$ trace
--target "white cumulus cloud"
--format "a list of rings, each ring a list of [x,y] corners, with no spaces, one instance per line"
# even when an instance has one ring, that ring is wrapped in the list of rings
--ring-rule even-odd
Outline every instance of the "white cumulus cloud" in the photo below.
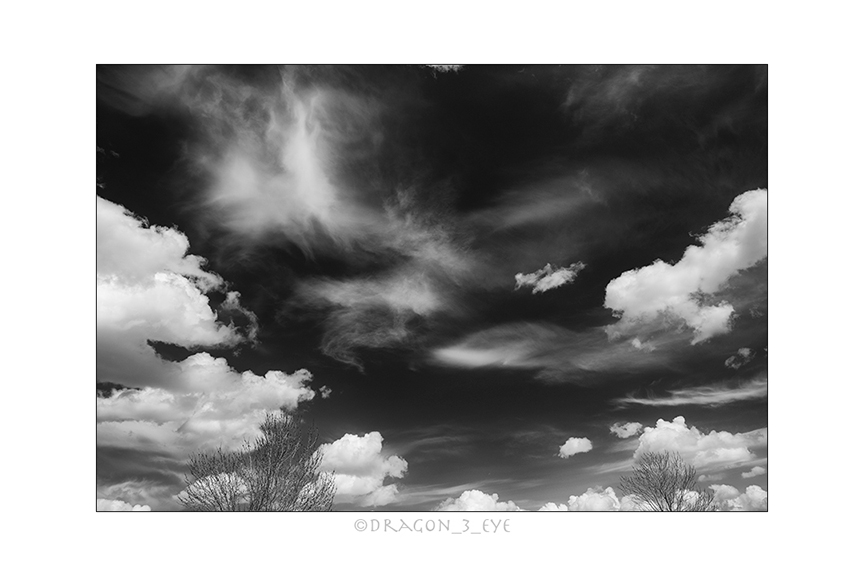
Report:
[[[517,290],[525,286],[529,286],[533,287],[532,294],[542,293],[561,286],[571,282],[575,279],[578,273],[585,268],[585,264],[581,262],[577,262],[565,267],[555,268],[552,264],[548,263],[542,268],[532,273],[517,273],[515,276]]]
[[[761,466],[754,466],[750,471],[746,472],[742,472],[741,477],[746,479],[747,478],[751,478],[762,475],[766,474],[767,470]]]
[[[132,505],[124,501],[119,500],[97,499],[97,511],[151,511],[151,508],[147,505]]]
[[[385,480],[390,479],[402,478],[406,472],[408,464],[404,459],[396,455],[387,456],[382,453],[383,445],[383,437],[379,432],[373,431],[362,436],[347,434],[332,443],[323,444],[320,449],[322,456],[321,470],[335,473],[336,493],[335,502],[350,502],[365,506],[376,506],[385,505],[395,501],[398,496],[398,487],[394,484],[384,485]]]
[[[185,347],[231,348],[254,340],[258,322],[253,313],[242,307],[239,293],[228,291],[221,277],[205,269],[205,259],[189,253],[190,244],[185,234],[173,228],[150,225],[121,206],[97,197],[97,382],[109,382],[133,388],[116,390],[109,396],[97,397],[97,445],[108,462],[99,469],[101,486],[108,476],[116,488],[106,500],[118,500],[127,495],[160,507],[171,505],[169,492],[181,482],[177,474],[188,454],[221,446],[231,449],[260,433],[258,428],[265,415],[285,407],[292,409],[316,395],[307,385],[312,375],[304,369],[292,374],[272,370],[263,376],[250,372],[238,373],[224,359],[202,352],[177,362],[162,359],[150,343],[155,341]],[[225,299],[218,309],[212,308],[207,293],[222,292]],[[217,313],[242,321],[246,329],[219,320]],[[118,459],[114,454],[135,450],[137,457]]]
[[[714,499],[720,506],[720,510],[725,511],[767,511],[768,493],[758,485],[752,485],[746,488],[744,494],[732,486],[724,485],[711,485],[710,487],[715,493]]]
[[[668,422],[659,418],[655,427],[646,427],[639,439],[639,445],[634,454],[634,458],[639,458],[643,453],[668,451],[680,453],[686,461],[702,471],[708,472],[728,468],[755,460],[756,456],[750,448],[765,446],[767,442],[767,427],[743,433],[733,433],[713,430],[706,434],[695,427],[688,427],[683,416],[679,416]]]
[[[617,511],[620,507],[620,503],[613,488],[608,487],[604,490],[598,488],[590,488],[584,493],[578,496],[571,496],[568,501],[568,509],[571,511]]]
[[[299,403],[313,399],[316,393],[306,385],[312,377],[308,371],[300,370],[290,375],[280,371],[270,371],[262,377],[250,371],[239,373],[233,370],[225,359],[213,357],[206,353],[198,353],[180,362],[166,364],[165,372],[170,374],[173,385],[171,389],[148,387],[138,390],[115,391],[111,396],[97,398],[97,442],[104,446],[145,448],[153,445],[180,456],[192,449],[214,449],[221,445],[230,448],[239,447],[243,440],[255,437],[258,433],[258,427],[268,413],[277,413],[283,406],[293,410]]]
[[[448,498],[435,507],[434,511],[456,511],[460,512],[471,511],[522,511],[513,501],[501,502],[497,494],[487,494],[479,490],[466,490],[457,498]]]
[[[570,495],[567,504],[557,504],[550,501],[537,511],[641,511],[643,507],[629,494],[619,499],[612,487],[604,488],[597,486],[589,488],[580,495]]]
[[[610,432],[621,438],[628,438],[636,435],[642,430],[643,426],[641,423],[635,422],[627,422],[625,423],[616,423],[610,426]]]
[[[538,511],[544,512],[555,511],[561,511],[565,512],[569,510],[566,505],[562,504],[557,504],[550,502],[541,507]]]
[[[135,386],[171,387],[169,364],[159,358],[147,341],[159,341],[186,347],[199,346],[234,346],[246,340],[247,336],[233,326],[220,323],[205,293],[221,287],[224,283],[220,277],[202,269],[204,258],[186,254],[189,246],[186,236],[174,229],[148,225],[120,206],[97,196],[97,380],[115,382]],[[237,292],[227,294],[226,304],[229,308],[251,314],[240,307]]]
[[[750,348],[742,347],[734,355],[726,359],[725,366],[736,370],[749,362],[754,356]]]
[[[620,321],[610,329],[610,333],[627,333],[655,320],[663,313],[682,319],[694,332],[693,344],[730,331],[729,323],[734,311],[732,306],[725,302],[710,304],[700,302],[697,295],[710,295],[720,290],[733,275],[754,265],[767,256],[767,190],[747,191],[735,198],[730,207],[731,217],[716,223],[699,239],[700,245],[690,245],[679,262],[671,264],[658,260],[652,264],[639,269],[627,271],[607,285],[605,305],[620,315]]]
[[[587,438],[570,437],[563,445],[559,447],[559,457],[564,458],[568,458],[578,453],[584,453],[590,451],[593,447],[591,441]]]

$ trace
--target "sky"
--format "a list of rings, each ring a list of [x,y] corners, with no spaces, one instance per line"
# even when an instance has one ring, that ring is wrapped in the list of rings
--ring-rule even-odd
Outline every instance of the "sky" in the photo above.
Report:
[[[324,467],[336,474],[335,510],[630,510],[633,504],[617,483],[647,451],[678,450],[726,510],[767,509],[767,66],[460,66],[98,66],[96,71],[97,506],[104,509],[175,510],[190,452],[241,446],[267,414],[286,406],[319,429]]]

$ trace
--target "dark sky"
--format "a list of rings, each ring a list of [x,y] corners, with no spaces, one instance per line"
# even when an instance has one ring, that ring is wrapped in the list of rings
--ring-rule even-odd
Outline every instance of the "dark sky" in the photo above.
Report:
[[[105,392],[97,401],[97,499],[174,510],[189,452],[238,444],[271,411],[285,403],[315,423],[322,436],[325,464],[337,473],[337,509],[538,509],[548,503],[572,509],[628,509],[617,479],[646,450],[678,450],[728,509],[764,509],[767,484],[767,66],[495,66],[448,69],[419,66],[196,67],[106,66],[97,67],[97,380],[134,388]]]

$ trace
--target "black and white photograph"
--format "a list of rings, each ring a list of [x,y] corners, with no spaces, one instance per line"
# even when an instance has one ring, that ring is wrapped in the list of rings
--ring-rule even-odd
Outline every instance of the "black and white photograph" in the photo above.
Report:
[[[6,378],[3,395],[5,561],[12,573],[234,574],[611,575],[848,574],[857,566],[856,496],[862,469],[859,455],[860,257],[861,76],[855,66],[861,43],[854,5],[829,1],[816,6],[746,1],[487,4],[466,2],[240,3],[154,0],[144,4],[95,1],[12,5],[6,12],[4,86]]]
[[[367,520],[388,512],[764,512],[768,510],[768,64],[506,64],[250,65],[100,64],[96,66],[96,511],[220,511],[365,512]]]

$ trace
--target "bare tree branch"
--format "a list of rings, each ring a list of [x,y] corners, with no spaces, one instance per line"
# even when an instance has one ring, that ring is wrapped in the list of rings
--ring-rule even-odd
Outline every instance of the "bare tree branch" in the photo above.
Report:
[[[631,475],[620,477],[620,489],[625,495],[629,494],[645,509],[653,511],[716,511],[717,507],[712,495],[707,491],[697,486],[695,466],[686,464],[678,452],[650,452],[643,455],[633,469]]]
[[[238,452],[226,452],[219,448],[213,453],[201,453],[192,455],[189,460],[190,473],[185,477],[186,487],[178,498],[188,510],[203,511],[331,511],[335,490],[334,474],[319,471],[322,455],[318,448],[318,435],[312,430],[304,430],[299,419],[283,409],[279,415],[268,415],[260,427],[262,435],[252,442],[247,441]]]

